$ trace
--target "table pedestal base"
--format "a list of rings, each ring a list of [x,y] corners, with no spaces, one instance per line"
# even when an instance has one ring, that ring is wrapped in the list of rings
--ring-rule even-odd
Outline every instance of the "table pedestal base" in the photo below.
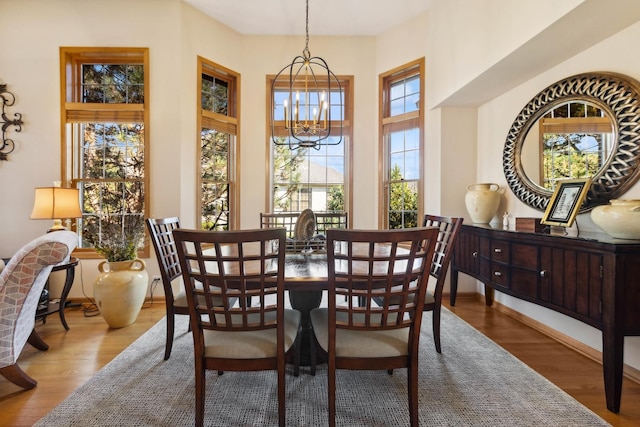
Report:
[[[315,308],[319,308],[322,298],[323,291],[289,291],[289,299],[292,307],[300,311],[301,313],[301,327],[302,327],[300,339],[300,364],[303,366],[310,366],[310,341],[313,337],[313,332],[310,320],[310,311]]]

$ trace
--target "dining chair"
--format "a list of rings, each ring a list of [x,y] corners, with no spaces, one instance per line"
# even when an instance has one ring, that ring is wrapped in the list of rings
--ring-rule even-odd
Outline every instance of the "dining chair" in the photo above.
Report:
[[[165,297],[167,333],[166,338],[164,360],[168,360],[171,354],[175,331],[175,315],[189,315],[187,300],[182,278],[181,267],[177,255],[177,251],[172,231],[180,227],[178,216],[165,218],[149,218],[145,221],[153,244],[161,275],[161,279]],[[217,299],[214,303],[221,304],[221,300]]]
[[[175,324],[175,315],[189,315],[186,295],[182,281],[182,274],[174,238],[172,231],[180,227],[179,221],[179,217],[168,217],[166,218],[147,218],[146,223],[154,248],[161,275],[165,298],[166,314],[166,338],[164,360],[168,360],[171,354],[174,336]],[[174,292],[173,282],[177,283],[177,292]]]
[[[420,328],[429,273],[439,229],[435,227],[422,227],[413,229],[377,230],[330,229],[327,233],[328,293],[328,307],[311,310],[311,321],[315,338],[311,343],[312,347],[318,345],[327,353],[328,373],[328,403],[329,425],[335,427],[336,409],[336,369],[361,370],[390,370],[407,367],[407,389],[411,426],[418,426],[418,359]],[[372,301],[378,297],[383,298],[380,306]],[[357,300],[364,297],[364,305],[360,306]],[[311,360],[313,369],[316,360]]]
[[[424,218],[423,226],[431,226],[439,228],[439,233],[435,248],[434,255],[430,271],[430,276],[434,279],[429,281],[430,285],[425,296],[424,311],[432,311],[432,327],[436,352],[441,353],[440,325],[441,321],[441,305],[444,286],[454,247],[463,221],[463,217],[452,217],[427,214]],[[378,297],[373,300],[380,304],[382,299]],[[361,297],[359,304],[363,305]]]
[[[435,247],[432,264],[430,270],[430,276],[436,280],[433,288],[429,287],[425,296],[424,311],[433,311],[432,320],[432,329],[436,351],[441,354],[441,346],[440,331],[442,296],[447,274],[456,241],[460,231],[463,221],[463,217],[452,217],[427,214],[424,218],[423,227],[431,226],[439,228],[438,236]]]
[[[320,212],[314,212],[315,226],[315,230],[312,243],[307,242],[300,244],[295,241],[295,234],[296,228],[301,212],[286,212],[260,213],[260,228],[286,227],[287,232],[287,250],[291,252],[295,252],[310,245],[312,248],[324,250],[326,239],[326,231],[331,228],[347,228],[348,224],[348,213],[340,211],[322,211]]]
[[[207,370],[230,371],[246,371],[277,370],[278,416],[280,425],[285,426],[285,353],[291,348],[299,356],[300,311],[292,309],[285,309],[284,296],[284,278],[285,252],[272,249],[284,247],[286,231],[282,228],[230,231],[204,231],[177,229],[173,231],[186,290],[194,345],[196,412],[195,418],[197,427],[204,424],[204,408]],[[295,357],[294,372],[298,369],[299,357]],[[249,296],[255,303],[247,304]],[[219,299],[223,302],[219,305],[214,302]]]

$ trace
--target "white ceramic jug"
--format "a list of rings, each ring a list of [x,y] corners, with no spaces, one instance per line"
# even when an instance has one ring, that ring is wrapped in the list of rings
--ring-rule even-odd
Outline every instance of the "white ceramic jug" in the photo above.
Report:
[[[478,183],[467,186],[467,192],[465,196],[465,204],[468,212],[471,217],[473,223],[489,223],[496,214],[500,204],[501,194],[499,184],[491,183]]]

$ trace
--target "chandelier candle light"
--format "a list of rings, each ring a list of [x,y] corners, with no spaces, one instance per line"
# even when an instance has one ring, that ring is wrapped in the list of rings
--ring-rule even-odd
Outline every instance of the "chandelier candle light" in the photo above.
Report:
[[[320,145],[338,145],[342,140],[342,120],[331,121],[331,96],[340,96],[339,106],[342,107],[342,89],[339,81],[335,75],[329,68],[325,60],[319,57],[312,57],[308,48],[309,40],[309,1],[306,0],[306,43],[302,55],[296,56],[291,63],[283,68],[275,77],[272,84],[272,99],[275,107],[276,94],[286,86],[288,92],[282,104],[284,113],[284,128],[287,132],[287,137],[283,138],[275,131],[277,126],[275,114],[276,109],[272,107],[272,140],[277,145],[287,145],[293,150],[302,147],[320,149]],[[339,129],[339,135],[332,134],[332,127]]]

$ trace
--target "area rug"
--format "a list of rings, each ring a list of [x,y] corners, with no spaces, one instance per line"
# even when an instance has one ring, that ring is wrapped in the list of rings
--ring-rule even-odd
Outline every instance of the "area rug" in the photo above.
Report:
[[[431,314],[425,313],[420,347],[419,401],[421,426],[601,426],[607,423],[567,394],[450,312],[443,308],[442,319],[442,354],[436,354],[431,333]],[[177,316],[177,335],[170,360],[164,361],[165,322],[164,318],[38,422],[36,426],[190,426],[194,424],[194,380],[191,336],[187,332],[187,316]],[[390,376],[386,372],[354,371],[337,371],[337,426],[408,426],[406,370],[397,370]],[[278,424],[277,407],[276,374],[272,372],[242,373],[226,372],[221,376],[209,371],[207,381],[205,424],[209,426],[274,426]],[[286,407],[288,426],[327,426],[326,366],[319,366],[315,377],[303,366],[299,377],[294,377],[288,366]]]

